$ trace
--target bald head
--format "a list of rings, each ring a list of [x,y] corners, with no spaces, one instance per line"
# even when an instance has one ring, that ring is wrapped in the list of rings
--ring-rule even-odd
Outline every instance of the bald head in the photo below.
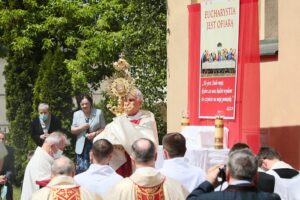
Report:
[[[75,173],[75,166],[73,162],[68,158],[64,156],[62,156],[54,161],[51,167],[51,172],[53,177],[60,175],[64,175],[71,176],[73,177]]]
[[[156,151],[154,143],[150,140],[145,138],[142,138],[135,141],[132,146],[133,155],[132,156],[135,162],[143,164],[146,164],[151,162],[155,162],[156,156]]]

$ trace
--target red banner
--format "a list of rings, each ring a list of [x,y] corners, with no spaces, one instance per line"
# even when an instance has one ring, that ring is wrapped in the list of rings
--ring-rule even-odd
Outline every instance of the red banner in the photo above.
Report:
[[[199,92],[201,95],[200,99],[199,114],[201,110],[201,117],[208,118],[215,118],[217,111],[221,111],[223,116],[226,118],[233,118],[235,111],[234,113],[235,90],[234,85],[235,87],[235,76],[230,77],[204,77],[200,79],[200,90]]]
[[[200,13],[201,18],[200,55],[200,70],[199,113],[199,118],[205,118],[212,119],[216,117],[216,115],[221,115],[226,119],[235,119],[235,108],[237,72],[239,27],[239,0],[223,0],[221,1],[201,0],[201,7],[202,11]]]
[[[257,152],[260,144],[260,88],[259,49],[258,14],[258,0],[241,0],[240,3],[239,29],[238,58],[236,73],[237,74],[236,95],[235,104],[236,102],[235,118],[231,120],[224,120],[224,124],[229,130],[228,142],[230,147],[237,142],[244,142],[248,144],[254,152]],[[200,80],[201,68],[199,67],[201,63],[201,53],[200,48],[201,44],[200,39],[202,33],[201,28],[203,22],[200,19],[200,14],[202,11],[202,5],[198,4],[193,4],[188,6],[189,14],[189,50],[188,105],[189,121],[191,125],[199,125],[201,126],[214,125],[214,119],[199,118],[199,114],[200,98]],[[207,86],[208,89],[214,90],[219,88],[211,88]],[[208,108],[204,108],[206,112],[210,112]],[[224,81],[224,85],[226,85],[228,81]],[[223,46],[227,45],[223,42],[222,42]],[[209,52],[217,51],[213,49]],[[206,98],[210,98],[206,93]],[[216,78],[224,77],[223,75]],[[217,113],[210,113],[215,115]]]

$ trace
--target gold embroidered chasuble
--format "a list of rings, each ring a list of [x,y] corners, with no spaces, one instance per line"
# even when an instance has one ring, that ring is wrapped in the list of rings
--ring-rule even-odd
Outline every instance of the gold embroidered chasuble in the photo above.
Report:
[[[61,175],[62,176],[57,176],[52,179],[47,186],[41,189],[34,193],[33,194],[31,200],[84,200],[101,200],[103,199],[99,196],[82,188],[76,184],[73,178],[69,176]]]
[[[106,200],[122,200],[126,199],[135,200],[183,200],[187,198],[188,192],[180,183],[173,179],[164,176],[160,172],[153,168],[149,167],[143,167],[145,168],[140,168],[135,171],[130,177],[124,179],[111,190],[107,194],[104,198]]]

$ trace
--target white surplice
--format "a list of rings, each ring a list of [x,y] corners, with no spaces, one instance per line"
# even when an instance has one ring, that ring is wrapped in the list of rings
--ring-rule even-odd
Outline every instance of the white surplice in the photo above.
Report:
[[[155,168],[149,167],[138,168],[130,177],[124,179],[119,183],[111,190],[107,194],[104,198],[106,200],[136,200],[136,184],[140,185],[139,186],[151,188],[163,183],[163,191],[165,200],[181,200],[185,199],[189,193],[179,182],[171,178],[165,176],[155,169]]]
[[[92,192],[96,193],[100,196],[104,196],[107,192],[109,190],[123,179],[123,177],[117,174],[110,166],[106,165],[91,164],[88,170],[75,176],[74,178],[76,183]]]
[[[153,113],[149,111],[141,110],[136,114],[136,116],[128,118],[128,117],[124,115],[113,118],[112,122],[108,124],[102,132],[94,138],[94,142],[100,139],[106,139],[110,141],[114,145],[121,145],[130,156],[132,152],[131,146],[137,139],[141,138],[145,138],[149,139],[154,142],[157,147],[158,143],[158,137],[156,124]],[[123,151],[118,149],[114,149],[113,156],[109,166],[116,170],[126,162],[126,159]],[[130,120],[139,120],[137,124],[131,122]]]
[[[176,157],[178,158],[167,159],[169,160],[164,160],[164,162],[163,166],[160,170],[161,173],[178,181],[190,192],[194,190],[201,183],[206,180],[206,173],[200,168],[189,164],[188,159],[183,157]]]
[[[39,186],[36,183],[36,181],[47,180],[49,180],[51,175],[51,166],[54,161],[53,157],[48,154],[43,148],[39,147],[38,146],[26,167],[25,174],[24,176],[22,189],[21,200],[29,200],[33,192],[39,190]]]
[[[275,163],[274,163],[271,168],[270,170],[277,169],[286,168],[293,169],[293,167],[287,163],[286,163],[283,161],[279,161]]]
[[[288,182],[292,179],[288,179],[282,178],[273,170],[275,169],[279,169],[284,168],[293,169],[293,167],[287,163],[286,163],[283,161],[278,161],[272,165],[271,169],[269,169],[266,173],[274,176],[275,177],[274,192],[275,193],[279,194],[282,200],[287,200],[288,198],[288,194],[289,188],[287,188]]]
[[[299,200],[300,198],[300,188],[299,190],[300,182],[300,174],[296,175],[298,176],[293,177],[287,185],[286,187],[288,188],[288,192],[287,197],[289,200]]]

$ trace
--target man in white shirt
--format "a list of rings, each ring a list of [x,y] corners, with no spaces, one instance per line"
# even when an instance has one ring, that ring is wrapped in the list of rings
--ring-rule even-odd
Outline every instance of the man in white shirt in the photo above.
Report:
[[[117,174],[113,169],[113,168],[108,165],[112,157],[113,146],[107,139],[101,139],[96,141],[93,145],[90,155],[92,164],[90,166],[87,171],[79,174],[74,177],[76,183],[92,192],[96,193],[100,196],[104,196],[107,192],[111,188],[123,179],[123,177]]]
[[[52,132],[45,140],[41,148],[38,146],[28,164],[27,164],[23,181],[21,200],[29,200],[33,192],[39,190],[39,186],[36,181],[49,181],[51,176],[51,166],[55,159],[61,156],[65,146],[68,142],[67,137],[63,133],[57,132]]]
[[[186,141],[184,137],[179,133],[169,133],[164,136],[162,141],[163,145],[164,159],[164,163],[162,168],[160,171],[161,173],[178,181],[190,192],[194,190],[198,185],[204,181],[206,177],[206,173],[200,168],[192,165],[188,163],[188,160],[184,157],[186,150]]]

